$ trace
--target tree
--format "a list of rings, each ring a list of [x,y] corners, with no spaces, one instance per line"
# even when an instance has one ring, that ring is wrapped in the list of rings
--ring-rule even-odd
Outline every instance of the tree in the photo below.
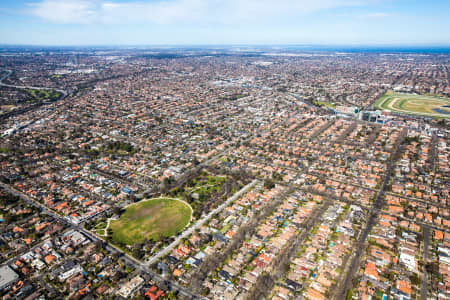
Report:
[[[268,189],[271,189],[275,187],[275,183],[274,180],[273,180],[269,178],[270,179],[267,179],[264,183],[264,187]]]
[[[122,208],[115,206],[113,209],[113,213],[116,215],[120,216],[121,215],[123,210],[122,209]]]
[[[419,286],[420,282],[420,280],[417,274],[415,273],[413,273],[410,278],[411,282],[411,284],[415,286]]]
[[[139,243],[133,244],[132,255],[138,259],[141,259],[143,256],[144,255],[143,250],[143,244]]]

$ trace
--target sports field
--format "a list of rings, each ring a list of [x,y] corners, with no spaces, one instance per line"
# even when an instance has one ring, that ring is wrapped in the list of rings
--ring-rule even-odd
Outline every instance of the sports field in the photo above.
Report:
[[[450,118],[450,99],[436,96],[410,94],[402,93],[397,93],[389,91],[378,100],[375,102],[374,107],[378,109],[389,110],[399,113],[410,114],[442,118]]]
[[[127,207],[125,212],[121,215],[120,219],[111,221],[109,228],[111,228],[113,233],[112,237],[115,242],[123,244],[131,245],[142,242],[146,239],[152,239],[157,240],[163,237],[169,237],[174,235],[181,230],[190,222],[192,211],[190,206],[185,202],[177,199],[165,198],[155,198],[157,199],[144,200]]]

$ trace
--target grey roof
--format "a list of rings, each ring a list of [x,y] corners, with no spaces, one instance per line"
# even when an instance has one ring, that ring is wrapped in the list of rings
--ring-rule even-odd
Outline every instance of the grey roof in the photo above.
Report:
[[[1,266],[0,269],[0,290],[5,288],[16,281],[19,277],[9,266]]]

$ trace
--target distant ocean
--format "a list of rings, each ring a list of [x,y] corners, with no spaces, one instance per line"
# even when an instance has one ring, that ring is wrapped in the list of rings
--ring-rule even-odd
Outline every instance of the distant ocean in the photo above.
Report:
[[[364,53],[409,53],[422,54],[431,53],[436,54],[440,53],[445,54],[450,54],[450,46],[401,46],[403,47],[395,46],[284,46],[286,47],[280,46],[280,49],[285,50],[308,51],[341,52],[350,52],[355,53],[359,52]]]
[[[419,54],[450,54],[450,46],[372,46],[332,45],[269,45],[200,45],[156,46],[55,46],[38,46],[16,45],[4,45],[0,44],[0,52],[23,52],[50,51],[55,52],[78,51],[135,51],[139,52],[154,51],[150,54],[161,53],[171,53],[192,52],[194,53],[214,50],[218,54],[233,52],[239,52],[256,55],[262,52],[272,51],[280,53],[289,52],[296,52],[303,53],[308,52],[312,53],[316,52],[334,53],[338,52],[347,53],[366,53]]]

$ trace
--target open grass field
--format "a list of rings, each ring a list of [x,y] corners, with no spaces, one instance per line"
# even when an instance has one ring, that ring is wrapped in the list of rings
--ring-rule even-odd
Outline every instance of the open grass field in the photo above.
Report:
[[[169,198],[155,198],[157,199],[144,200],[127,207],[125,212],[121,216],[119,220],[112,220],[109,227],[113,233],[112,237],[115,242],[123,244],[132,245],[136,243],[140,243],[147,239],[157,240],[163,237],[169,237],[174,235],[185,227],[190,221],[192,212],[190,206],[183,201]]]
[[[332,109],[336,108],[336,105],[333,104],[328,102],[320,101],[313,101],[313,104],[317,106],[328,108],[334,108]]]
[[[374,107],[383,110],[388,110],[399,113],[409,114],[441,118],[450,118],[450,99],[436,96],[426,95],[421,95],[401,93],[397,93],[389,91],[374,103]]]

